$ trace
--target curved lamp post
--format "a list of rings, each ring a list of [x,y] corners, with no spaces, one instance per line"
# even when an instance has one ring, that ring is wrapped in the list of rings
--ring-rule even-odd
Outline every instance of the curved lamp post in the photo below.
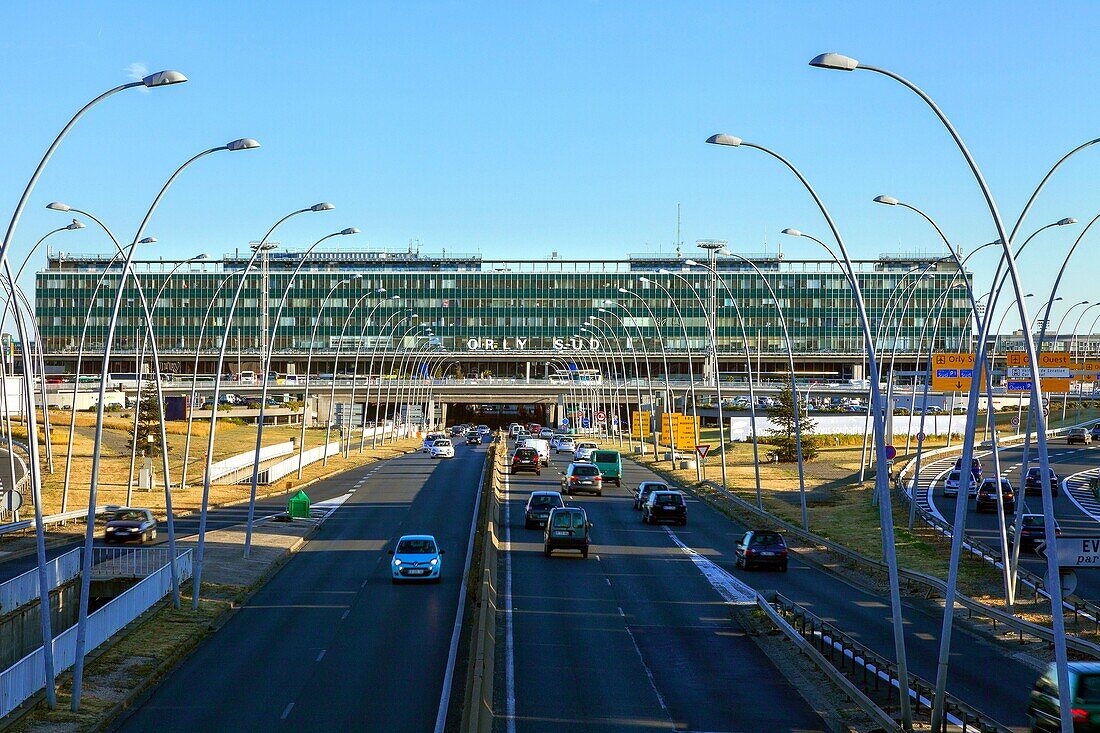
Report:
[[[338,377],[338,364],[341,353],[347,326],[359,305],[367,298],[378,293],[374,291],[368,291],[359,297],[350,308],[342,326],[337,344],[337,349],[333,367],[333,374],[330,387],[330,393],[328,411],[326,421],[326,429],[324,442],[325,448],[323,452],[322,465],[327,466],[329,452],[328,448],[332,424],[334,420],[335,404],[335,390]],[[341,439],[341,446],[345,443]]]

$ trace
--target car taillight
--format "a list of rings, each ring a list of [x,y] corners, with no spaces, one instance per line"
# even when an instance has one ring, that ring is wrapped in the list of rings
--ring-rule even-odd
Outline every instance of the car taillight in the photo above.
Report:
[[[785,557],[788,555],[788,549],[784,548],[780,550],[780,556]]]
[[[750,548],[746,549],[746,555],[751,555],[756,553],[756,550],[752,549],[753,548]]]
[[[1084,709],[1074,708],[1071,709],[1072,717],[1074,723],[1087,723],[1089,718],[1088,711]]]

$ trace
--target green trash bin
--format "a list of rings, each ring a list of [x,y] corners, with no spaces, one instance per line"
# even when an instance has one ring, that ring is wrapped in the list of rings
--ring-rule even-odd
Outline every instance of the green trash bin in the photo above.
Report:
[[[300,491],[288,501],[288,513],[291,518],[310,518],[310,498],[304,491]]]

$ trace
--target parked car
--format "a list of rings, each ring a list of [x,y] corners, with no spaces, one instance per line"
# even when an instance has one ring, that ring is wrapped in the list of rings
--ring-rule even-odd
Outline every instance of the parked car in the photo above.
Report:
[[[614,482],[617,488],[621,486],[622,472],[622,460],[619,452],[611,450],[597,450],[592,453],[591,460],[600,471],[604,481],[609,482]]]
[[[995,478],[985,478],[979,487],[976,496],[976,512],[980,513],[986,511],[997,512],[997,482]],[[1015,492],[1008,478],[1001,478],[1001,494],[1004,508],[1007,513],[1015,510]]]
[[[1024,514],[1021,521],[1020,544],[1021,551],[1028,549],[1034,550],[1037,544],[1045,541],[1045,522],[1043,514]],[[1008,528],[1008,541],[1010,546],[1015,543],[1015,523],[1009,523]],[[1061,536],[1061,529],[1055,520],[1055,536]]]
[[[634,503],[633,505],[635,510],[640,510],[642,506],[648,499],[649,494],[653,491],[662,490],[670,490],[670,487],[665,483],[657,481],[647,481],[641,483],[634,493]]]
[[[561,436],[554,445],[556,454],[559,454],[563,452],[571,453],[575,453],[576,447],[574,439],[570,436]]]
[[[588,557],[590,545],[590,536],[592,525],[583,509],[579,507],[563,507],[552,509],[548,518],[544,532],[544,555],[549,558],[553,550],[568,549],[574,549],[579,550],[584,558]]]
[[[736,565],[748,571],[754,567],[760,567],[769,566],[778,568],[782,572],[786,572],[788,567],[788,550],[784,538],[779,532],[767,530],[754,530],[746,533],[735,547]]]
[[[441,438],[434,441],[430,449],[430,457],[435,458],[455,458],[455,452],[454,446],[450,439]]]
[[[1037,466],[1033,466],[1028,468],[1025,478],[1024,485],[1024,495],[1040,495],[1042,490],[1041,467]],[[1053,468],[1049,468],[1050,481],[1052,496],[1057,496],[1060,490],[1061,480]]]
[[[598,496],[602,494],[602,487],[603,479],[598,467],[592,464],[582,463],[571,463],[562,474],[561,485],[563,494],[573,494],[581,492],[593,493]]]
[[[957,497],[960,484],[960,471],[956,469],[950,472],[944,482],[944,497]],[[975,496],[977,492],[977,479],[971,474],[969,482],[968,493],[969,496]]]
[[[686,503],[682,494],[677,491],[652,491],[642,508],[642,522],[646,524],[655,524],[665,521],[671,521],[683,526],[687,523]]]
[[[476,432],[471,432],[466,435],[465,442],[466,445],[481,445],[483,441],[481,434]]]
[[[1083,445],[1089,445],[1092,441],[1092,437],[1091,433],[1087,428],[1081,427],[1067,429],[1066,435],[1067,445],[1071,445],[1079,443]]]
[[[574,452],[574,461],[590,461],[592,453],[597,450],[598,447],[596,443],[592,441],[583,440],[576,442],[576,448]]]
[[[436,440],[445,439],[445,437],[442,433],[434,432],[430,432],[424,438],[422,446],[422,452],[430,454],[432,446]]]
[[[535,526],[545,526],[551,511],[556,508],[560,508],[565,506],[562,496],[559,492],[549,491],[536,491],[531,493],[525,508],[525,528],[530,529]]]
[[[393,556],[391,563],[391,579],[394,584],[405,581],[423,581],[439,583],[441,579],[442,557],[445,551],[439,548],[433,535],[406,535],[399,538],[394,549],[389,554]]]
[[[1100,731],[1100,662],[1070,661],[1068,667],[1074,728],[1074,733]],[[1049,664],[1036,682],[1030,694],[1027,711],[1032,731],[1055,733],[1060,730],[1059,690],[1055,664]]]
[[[143,544],[147,541],[156,539],[157,533],[157,523],[151,511],[147,509],[126,507],[115,510],[106,523],[104,539],[105,543],[133,541]]]
[[[516,449],[512,457],[510,473],[515,475],[522,471],[532,472],[537,475],[541,475],[541,463],[538,452],[533,448],[522,446]]]

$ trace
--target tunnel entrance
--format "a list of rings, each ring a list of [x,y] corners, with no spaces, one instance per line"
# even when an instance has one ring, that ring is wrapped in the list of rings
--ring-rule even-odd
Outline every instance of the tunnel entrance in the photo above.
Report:
[[[546,404],[483,403],[485,404],[449,404],[447,410],[447,421],[449,425],[464,423],[484,424],[492,428],[505,427],[512,423],[537,423],[541,425],[547,425],[548,409]]]

